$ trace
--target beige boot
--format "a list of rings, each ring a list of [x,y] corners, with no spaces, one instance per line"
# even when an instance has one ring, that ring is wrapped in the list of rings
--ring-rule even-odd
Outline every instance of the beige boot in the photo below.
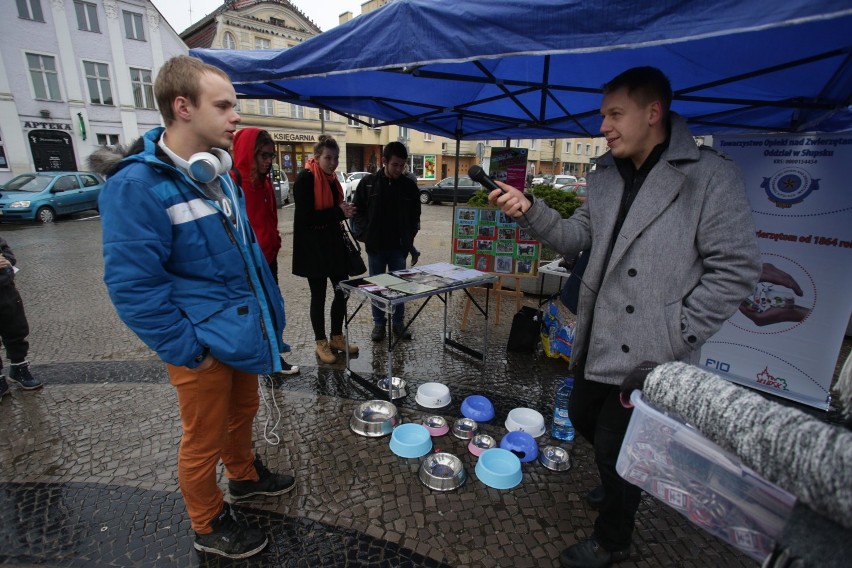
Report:
[[[337,357],[330,349],[328,340],[323,339],[316,341],[316,353],[322,362],[328,364],[334,363],[337,361]]]
[[[329,342],[329,347],[334,351],[342,352],[346,351],[346,343],[344,340],[343,335],[332,335]],[[348,347],[348,351],[349,355],[356,355],[359,351],[359,347],[353,343],[349,343]]]

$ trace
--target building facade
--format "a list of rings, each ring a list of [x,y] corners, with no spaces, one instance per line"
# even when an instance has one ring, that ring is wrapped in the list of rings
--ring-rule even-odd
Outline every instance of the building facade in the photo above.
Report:
[[[184,43],[148,0],[17,0],[8,4],[0,26],[0,184],[21,173],[33,171],[85,169],[85,160],[98,146],[132,142],[146,131],[162,124],[153,96],[153,80],[164,61],[175,55],[188,53]]]

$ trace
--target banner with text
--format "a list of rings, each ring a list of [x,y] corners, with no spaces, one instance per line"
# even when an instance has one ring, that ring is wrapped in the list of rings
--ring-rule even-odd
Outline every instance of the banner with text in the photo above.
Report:
[[[715,140],[715,146],[735,160],[742,169],[762,257],[763,267],[760,280],[753,293],[702,349],[701,364],[737,383],[823,409],[829,406],[829,391],[843,337],[852,311],[852,220],[852,133],[837,135],[787,135],[722,137]]]

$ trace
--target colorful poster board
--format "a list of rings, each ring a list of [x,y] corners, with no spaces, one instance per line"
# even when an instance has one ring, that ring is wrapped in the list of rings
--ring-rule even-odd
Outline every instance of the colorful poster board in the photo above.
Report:
[[[453,242],[452,261],[455,265],[500,275],[523,276],[537,276],[541,248],[540,243],[533,238],[527,229],[519,227],[515,221],[496,208],[458,207],[455,212],[453,231]]]
[[[843,338],[852,310],[852,195],[848,181],[852,175],[852,137],[849,133],[837,135],[780,135],[725,137],[717,139],[715,145],[738,163],[743,173],[763,262],[761,279],[754,292],[702,349],[701,364],[737,383],[826,410],[830,401],[830,386]]]
[[[508,184],[523,191],[527,168],[527,156],[528,152],[527,148],[495,147],[491,151],[491,155],[489,165],[489,175],[494,179]]]

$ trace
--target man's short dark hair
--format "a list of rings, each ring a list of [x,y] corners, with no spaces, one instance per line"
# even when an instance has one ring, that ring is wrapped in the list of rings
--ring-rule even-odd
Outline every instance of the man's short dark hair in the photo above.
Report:
[[[660,69],[648,66],[629,68],[602,86],[605,95],[626,87],[629,96],[642,105],[647,105],[659,99],[664,115],[668,115],[672,99],[672,91],[669,79]]]
[[[405,145],[397,141],[388,143],[384,146],[382,154],[383,160],[386,162],[390,161],[392,157],[397,157],[407,161],[408,157],[408,153]]]

